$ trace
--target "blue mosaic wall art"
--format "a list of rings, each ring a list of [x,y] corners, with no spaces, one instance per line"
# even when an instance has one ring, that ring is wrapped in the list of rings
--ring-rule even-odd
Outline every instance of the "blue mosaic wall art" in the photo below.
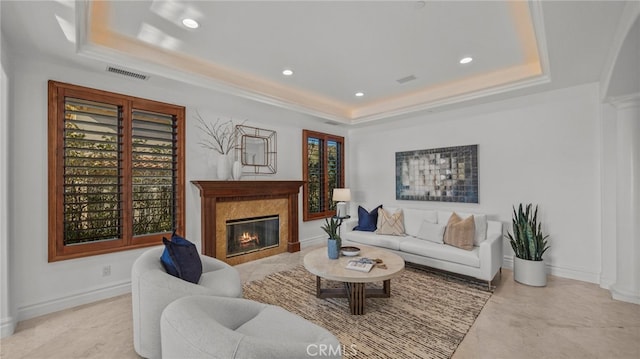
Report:
[[[478,186],[478,145],[461,146],[401,152],[396,152],[396,200],[432,201],[474,203],[479,203]]]

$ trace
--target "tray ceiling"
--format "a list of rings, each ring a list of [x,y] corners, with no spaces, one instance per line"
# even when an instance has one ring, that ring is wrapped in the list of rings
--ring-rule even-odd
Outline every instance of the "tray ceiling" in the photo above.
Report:
[[[403,1],[383,2],[343,2],[327,1],[305,2],[100,1],[85,4],[81,19],[79,51],[90,56],[104,56],[108,53],[125,54],[130,67],[189,82],[339,122],[356,123],[384,118],[548,81],[545,75],[546,56],[534,25],[540,21],[536,3],[518,2],[426,2]],[[196,29],[186,28],[182,23],[183,18],[194,18],[201,25]],[[459,60],[466,56],[474,58],[470,64],[460,64]],[[282,76],[283,69],[293,69],[293,76]],[[356,97],[355,92],[363,92],[364,96]]]

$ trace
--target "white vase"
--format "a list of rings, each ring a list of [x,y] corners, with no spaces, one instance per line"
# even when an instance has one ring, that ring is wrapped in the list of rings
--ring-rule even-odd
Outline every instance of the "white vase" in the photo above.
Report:
[[[546,269],[544,261],[534,261],[521,259],[515,256],[514,257],[514,272],[513,270],[514,280],[520,283],[531,286],[546,286],[547,278]]]
[[[231,175],[231,171],[229,163],[229,156],[227,155],[219,154],[217,160],[217,176],[218,180],[227,180],[229,179]]]
[[[213,155],[209,155],[205,158],[207,158],[207,164],[211,170],[212,171],[215,173],[217,169],[217,163],[218,157]]]
[[[240,180],[242,175],[242,165],[239,161],[235,160],[232,166],[232,178],[235,180]]]

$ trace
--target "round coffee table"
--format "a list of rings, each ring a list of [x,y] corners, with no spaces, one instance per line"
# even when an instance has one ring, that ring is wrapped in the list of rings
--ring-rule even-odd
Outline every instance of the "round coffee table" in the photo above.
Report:
[[[351,314],[358,315],[364,314],[365,298],[374,298],[390,297],[390,280],[401,273],[405,265],[404,260],[399,256],[383,249],[357,244],[361,250],[359,255],[354,257],[342,256],[335,260],[329,260],[326,247],[318,248],[306,254],[303,261],[305,269],[316,276],[316,297],[321,298],[348,297]],[[374,259],[381,259],[386,269],[375,266],[368,272],[362,272],[345,268],[349,260],[357,260],[363,257]],[[321,278],[337,281],[344,283],[344,288],[321,288]],[[365,283],[376,282],[383,281],[383,288],[365,288]]]

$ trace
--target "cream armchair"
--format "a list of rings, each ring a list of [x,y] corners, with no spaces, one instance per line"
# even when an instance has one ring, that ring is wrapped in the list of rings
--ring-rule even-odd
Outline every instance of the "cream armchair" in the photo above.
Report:
[[[160,320],[162,312],[168,304],[182,297],[194,295],[221,296],[226,297],[242,297],[242,287],[239,274],[236,269],[217,259],[201,255],[203,273],[197,285],[167,274],[160,260],[164,247],[157,247],[144,252],[134,263],[132,269],[132,301],[134,348],[139,355],[146,358],[161,358],[161,343]]]
[[[254,358],[267,359],[331,358],[342,358],[342,348],[337,338],[327,330],[307,320],[280,307],[261,303],[245,299],[216,297],[212,296],[192,296],[179,299],[167,306],[163,312],[161,320],[162,346],[162,355],[164,359],[182,359],[187,358],[210,359]]]

